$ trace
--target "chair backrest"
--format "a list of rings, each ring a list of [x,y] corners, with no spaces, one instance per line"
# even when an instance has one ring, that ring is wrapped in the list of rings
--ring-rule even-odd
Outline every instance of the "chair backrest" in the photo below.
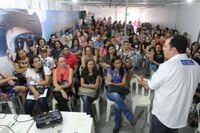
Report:
[[[130,82],[131,92],[131,96],[136,95],[140,95],[145,96],[145,90],[146,92],[145,88],[140,86],[139,81],[138,83],[137,78],[132,78]],[[151,90],[149,88],[148,93],[148,95],[146,96],[150,97]],[[133,90],[135,89],[135,94],[133,94],[134,91]],[[147,79],[143,78],[145,79],[143,80],[149,80]],[[141,92],[139,89],[141,88]],[[135,84],[135,87],[134,86]]]
[[[200,121],[200,103],[198,103],[196,107],[198,116],[198,124]]]

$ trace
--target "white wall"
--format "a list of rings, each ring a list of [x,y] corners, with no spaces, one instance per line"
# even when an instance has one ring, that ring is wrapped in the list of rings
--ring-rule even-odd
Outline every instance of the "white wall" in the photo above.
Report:
[[[174,28],[181,32],[179,33],[181,34],[184,32],[188,32],[191,42],[196,41],[197,41],[198,34],[200,29],[200,18],[198,14],[200,14],[200,3],[198,2],[188,4],[186,3],[178,5],[166,6],[161,7],[143,8],[133,8],[129,7],[127,13],[128,11],[129,15],[127,18],[127,21],[132,20],[132,23],[133,22],[139,18],[142,22],[149,22],[155,25],[159,24],[160,26],[164,28],[165,27]],[[107,18],[111,16],[113,21],[116,20],[120,20],[124,21],[125,19],[125,8],[118,8],[117,11],[117,19],[116,16],[116,9],[114,8],[108,8],[86,7],[88,8],[83,8],[88,12],[93,13],[96,19],[105,17]]]
[[[186,31],[188,32],[190,37],[192,41],[197,41],[198,34],[200,29],[200,18],[199,16],[200,12],[199,8],[200,10],[200,3],[193,3],[192,5],[192,3],[189,5],[185,5],[187,4],[182,5],[180,17],[178,23],[177,29],[182,32]]]
[[[107,18],[111,16],[112,17],[112,21],[118,20],[117,21],[121,20],[123,22],[125,19],[125,8],[122,8],[120,7],[116,9],[117,8],[112,8],[104,7],[106,8],[101,7],[103,8],[91,7],[87,7],[83,9],[86,10],[88,12],[92,13],[95,17],[97,19],[103,19],[103,17],[106,17]],[[127,21],[134,20],[138,20],[139,17],[140,19],[141,12],[140,14],[141,10],[140,8],[128,8],[127,14],[128,13],[129,15],[127,17]]]
[[[16,8],[27,9],[28,7],[27,0],[17,0],[17,3],[16,0],[1,0],[0,4],[0,8]]]

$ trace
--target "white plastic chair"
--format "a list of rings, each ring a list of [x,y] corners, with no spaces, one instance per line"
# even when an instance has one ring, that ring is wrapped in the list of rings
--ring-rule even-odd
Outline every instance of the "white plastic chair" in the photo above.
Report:
[[[100,93],[98,97],[95,101],[94,100],[92,104],[94,104],[96,109],[97,119],[97,121],[100,121]],[[84,104],[82,99],[80,96],[80,112],[83,112],[83,108]]]
[[[112,101],[107,98],[107,104],[106,117],[106,122],[110,121],[109,120],[111,108],[112,105],[114,105],[114,101]]]
[[[150,115],[150,106],[151,102],[150,97],[151,92],[150,88],[148,91],[147,89],[148,93],[146,96],[145,91],[145,89],[144,88],[139,86],[139,84],[137,80],[137,78],[132,78],[134,79],[131,79],[130,83],[131,89],[131,93],[132,107],[132,111],[134,114],[136,106],[143,106],[147,107],[147,122],[149,125]],[[135,93],[133,93],[133,89],[135,89]],[[134,84],[136,85],[134,88]],[[139,89],[140,87],[141,91]],[[143,79],[146,80],[148,79]]]
[[[72,112],[73,110],[72,111],[73,103],[73,97],[68,101],[67,105],[68,104],[69,111]],[[57,102],[55,98],[53,96],[52,103],[52,110],[56,110],[56,106]]]
[[[97,119],[97,121],[100,121],[100,101],[101,91],[102,79],[100,79],[100,85],[99,90],[100,88],[99,93],[99,95],[97,99],[95,101],[94,100],[92,104],[94,104],[96,109]],[[83,112],[83,106],[84,106],[82,98],[80,96],[80,112]]]
[[[197,109],[198,119],[198,126],[194,133],[199,133],[200,131],[200,103],[198,103],[196,109]]]
[[[8,103],[8,105],[10,109],[12,114],[16,114],[16,112],[13,101],[0,101],[0,111],[2,111],[2,104],[4,103]]]

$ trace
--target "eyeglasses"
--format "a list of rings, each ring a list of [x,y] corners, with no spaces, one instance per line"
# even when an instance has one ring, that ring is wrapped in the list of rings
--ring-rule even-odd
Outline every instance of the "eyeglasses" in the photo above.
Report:
[[[24,44],[26,41],[27,46],[30,47],[35,46],[37,43],[37,41],[39,37],[30,32],[31,33],[26,33],[20,34],[16,36],[13,38],[12,39],[10,43],[10,47],[13,48],[13,49],[16,53],[19,49],[23,49],[24,48]]]

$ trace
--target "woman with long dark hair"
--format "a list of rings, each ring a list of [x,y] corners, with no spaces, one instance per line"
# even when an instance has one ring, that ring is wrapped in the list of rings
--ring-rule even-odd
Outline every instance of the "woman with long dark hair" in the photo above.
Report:
[[[133,115],[131,111],[129,111],[125,102],[124,101],[126,97],[125,95],[120,94],[116,92],[113,92],[107,91],[106,95],[109,100],[114,101],[115,109],[115,125],[113,131],[113,133],[118,133],[121,127],[121,117],[122,111],[132,126],[133,126],[137,123],[136,122]],[[111,60],[111,68],[108,68],[107,73],[107,82],[106,80],[107,85],[113,85],[117,86],[124,87],[126,86],[127,78],[127,73],[126,69],[122,66],[122,60],[119,56],[115,57]]]
[[[49,42],[48,40],[47,44],[51,50],[52,49],[54,48],[55,41],[56,39],[55,34],[51,34],[50,37]]]
[[[92,102],[97,98],[98,94],[97,92],[99,88],[100,84],[100,76],[98,71],[96,67],[96,64],[94,59],[88,59],[86,63],[84,68],[81,74],[81,85],[82,89],[91,89],[96,91],[91,92],[94,94],[88,95],[82,95],[80,94],[84,104],[85,111],[93,117],[94,116],[92,110]]]
[[[103,57],[102,62],[101,64],[100,62],[101,67],[105,70],[108,70],[106,69],[110,68],[111,64],[111,61],[113,57],[117,56],[117,52],[115,46],[111,44],[107,47],[107,54]]]
[[[15,70],[17,73],[23,73],[21,74],[25,75],[26,71],[30,66],[29,60],[30,60],[25,50],[21,49],[20,48],[17,52],[16,57],[14,64]]]
[[[25,110],[26,114],[34,115],[32,113],[35,102],[36,102],[36,100],[40,107],[43,112],[47,112],[49,111],[49,107],[47,102],[48,90],[50,83],[50,78],[51,72],[49,68],[45,66],[42,66],[42,64],[40,58],[36,56],[35,56],[30,59],[30,68],[27,69],[26,73],[26,77],[29,91],[26,98],[25,106]]]
[[[83,49],[80,45],[78,38],[74,38],[72,42],[72,47],[70,48],[70,52],[72,52],[72,54],[76,56],[79,61],[80,61],[80,57],[81,59]]]
[[[156,43],[154,48],[155,49],[151,50],[150,58],[151,56],[151,67],[154,72],[157,71],[158,68],[160,64],[162,64],[164,61],[164,54],[162,48],[162,44],[160,43]]]
[[[41,52],[43,48],[47,49],[47,55],[50,56],[50,49],[48,45],[46,44],[46,40],[43,38],[39,38],[37,42],[38,46],[36,50],[34,55],[38,55],[36,56],[40,55],[40,51]]]

